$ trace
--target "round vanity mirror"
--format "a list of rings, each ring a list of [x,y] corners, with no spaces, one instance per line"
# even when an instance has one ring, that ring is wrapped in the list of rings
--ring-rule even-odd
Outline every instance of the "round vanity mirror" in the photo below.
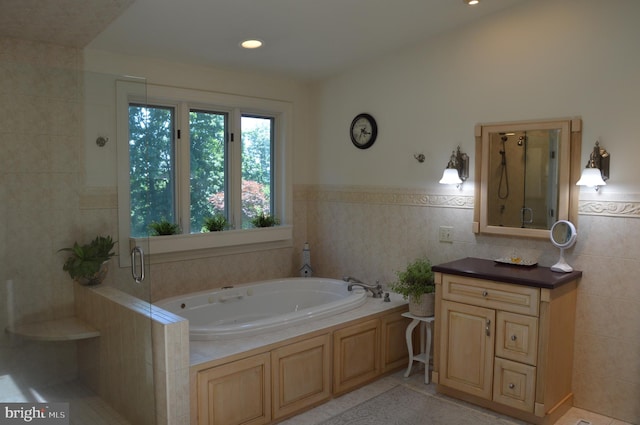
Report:
[[[566,220],[560,220],[553,224],[550,230],[550,239],[554,246],[560,248],[560,258],[556,264],[551,267],[551,271],[564,272],[570,272],[574,269],[564,260],[564,250],[572,247],[575,243],[577,237],[577,233],[574,225],[570,222]]]

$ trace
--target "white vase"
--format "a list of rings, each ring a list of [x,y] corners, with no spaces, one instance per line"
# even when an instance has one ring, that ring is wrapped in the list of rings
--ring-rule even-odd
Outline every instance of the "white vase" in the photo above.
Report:
[[[415,297],[409,297],[409,312],[415,316],[426,317],[434,315],[435,305],[435,293],[429,293],[427,294],[423,294],[416,299]]]

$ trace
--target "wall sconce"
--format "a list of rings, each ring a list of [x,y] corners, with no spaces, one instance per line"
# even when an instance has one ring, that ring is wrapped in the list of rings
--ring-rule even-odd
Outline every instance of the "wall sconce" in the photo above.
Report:
[[[469,172],[469,158],[466,153],[462,153],[459,146],[458,146],[456,151],[453,151],[449,161],[441,179],[438,183],[443,184],[456,184],[456,188],[460,188],[462,183],[468,178]]]
[[[610,154],[603,148],[601,148],[598,141],[596,141],[594,148],[590,155],[590,157],[585,169],[583,169],[580,180],[575,185],[594,187],[597,192],[600,186],[604,186],[609,177],[609,172]]]
[[[479,4],[480,0],[463,0],[463,4],[464,3],[471,6]]]

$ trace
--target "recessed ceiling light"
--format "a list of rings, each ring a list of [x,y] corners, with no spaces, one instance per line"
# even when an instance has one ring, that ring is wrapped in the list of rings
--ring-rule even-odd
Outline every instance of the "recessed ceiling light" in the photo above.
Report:
[[[256,39],[247,39],[249,40],[242,41],[240,45],[244,48],[247,49],[253,49],[260,48],[263,44],[264,43],[260,40]]]
[[[475,5],[479,4],[480,0],[463,0],[463,4],[464,3],[468,5]]]

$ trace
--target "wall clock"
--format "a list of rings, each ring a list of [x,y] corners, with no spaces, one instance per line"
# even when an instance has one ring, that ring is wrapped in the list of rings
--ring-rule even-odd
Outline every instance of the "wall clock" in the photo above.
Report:
[[[377,137],[377,124],[374,118],[370,114],[362,113],[356,116],[351,123],[350,132],[351,141],[358,149],[366,149],[372,146]]]

